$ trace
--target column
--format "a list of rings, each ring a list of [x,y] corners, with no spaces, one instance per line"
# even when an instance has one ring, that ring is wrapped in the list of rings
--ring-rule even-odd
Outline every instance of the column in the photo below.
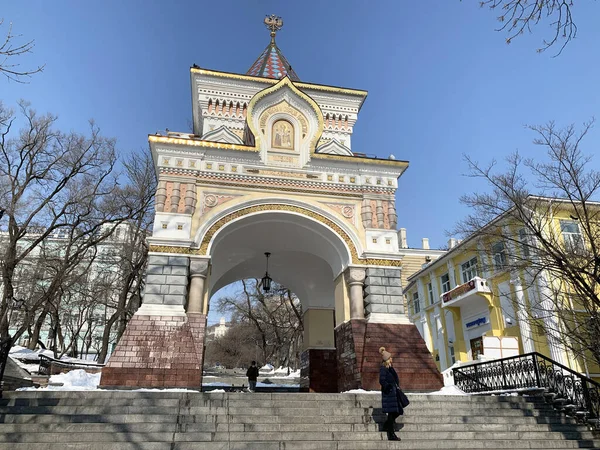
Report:
[[[539,308],[544,316],[543,318],[544,326],[546,330],[551,359],[564,365],[567,364],[564,357],[564,353],[561,348],[559,333],[559,325],[554,308],[554,304],[551,291],[547,285],[547,279],[543,273],[541,273],[538,278],[537,282],[538,286],[538,293],[540,297]]]
[[[364,282],[366,275],[366,270],[363,268],[351,268],[346,271],[347,283],[350,289],[350,319],[364,319],[364,311],[363,288]]]
[[[530,353],[534,351],[531,333],[531,328],[529,323],[529,319],[527,316],[525,300],[522,285],[520,279],[517,275],[510,280],[511,284],[514,286],[517,306],[517,317],[524,353]]]
[[[210,263],[210,259],[192,259],[190,262],[190,276],[189,293],[187,309],[187,314],[194,313],[206,314],[204,306],[205,282],[209,269]]]

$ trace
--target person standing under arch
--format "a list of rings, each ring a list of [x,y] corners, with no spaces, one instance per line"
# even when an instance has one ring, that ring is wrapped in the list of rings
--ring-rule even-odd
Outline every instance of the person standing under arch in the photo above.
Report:
[[[256,364],[256,361],[252,361],[251,365],[248,369],[246,375],[248,377],[249,389],[250,392],[255,392],[259,370]]]

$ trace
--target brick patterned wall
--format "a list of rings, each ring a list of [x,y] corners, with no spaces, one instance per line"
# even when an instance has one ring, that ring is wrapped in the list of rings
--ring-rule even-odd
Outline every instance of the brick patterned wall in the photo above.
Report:
[[[336,328],[335,333],[336,346],[338,362],[337,366],[338,374],[338,388],[340,392],[361,388],[362,384],[362,376],[361,367],[363,350],[366,321],[364,320],[353,319],[342,324]]]
[[[301,364],[300,387],[302,391],[325,393],[337,393],[337,354],[335,349],[328,350],[316,349],[310,349],[302,352],[301,357]]]
[[[363,321],[352,320],[336,328],[336,343],[338,347],[338,369],[339,387],[341,391],[361,387],[368,390],[380,390],[379,379],[379,371],[381,363],[381,357],[378,351],[379,347],[384,346],[393,356],[395,370],[399,373],[401,387],[406,391],[435,391],[443,388],[443,381],[433,359],[416,327],[411,324],[397,324],[367,323]],[[360,375],[360,386],[356,385],[357,371]],[[353,358],[356,362],[355,368],[350,368]]]
[[[187,316],[158,316],[134,315],[102,373],[100,387],[110,388],[115,387],[136,388],[140,387],[153,388],[173,388],[177,387],[196,388],[201,387],[206,314],[191,314]]]

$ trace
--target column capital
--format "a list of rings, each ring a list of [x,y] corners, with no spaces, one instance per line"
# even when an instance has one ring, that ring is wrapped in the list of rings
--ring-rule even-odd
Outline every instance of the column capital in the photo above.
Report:
[[[361,267],[348,267],[345,272],[347,278],[347,282],[349,285],[358,284],[363,284],[366,277],[366,269]]]
[[[204,278],[207,276],[210,265],[210,259],[204,259],[194,258],[190,260],[190,264],[189,268],[191,277],[200,277]]]

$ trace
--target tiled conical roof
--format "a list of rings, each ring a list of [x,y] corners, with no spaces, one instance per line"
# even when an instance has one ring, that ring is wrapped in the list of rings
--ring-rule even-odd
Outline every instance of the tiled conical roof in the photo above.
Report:
[[[293,81],[301,81],[289,63],[275,43],[275,33],[283,26],[283,21],[279,18],[273,15],[265,19],[265,24],[271,31],[271,41],[269,44],[246,73],[248,75],[276,79],[280,79],[287,76]]]

